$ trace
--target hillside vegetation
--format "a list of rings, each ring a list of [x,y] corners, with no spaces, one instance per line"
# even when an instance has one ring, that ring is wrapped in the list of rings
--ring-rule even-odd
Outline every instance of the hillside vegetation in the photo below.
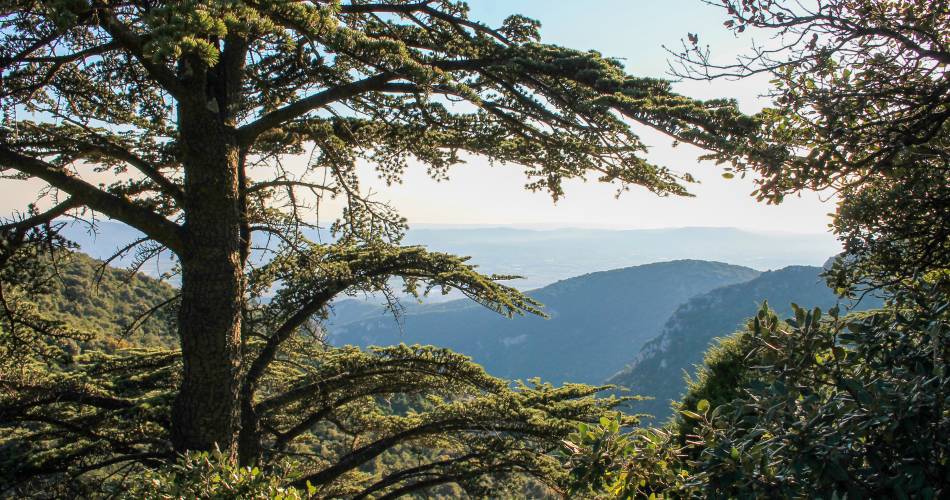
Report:
[[[554,383],[569,382],[599,383],[622,367],[643,344],[658,333],[660,328],[677,306],[692,297],[722,286],[747,281],[756,277],[760,272],[745,267],[706,261],[684,260],[658,263],[584,275],[561,281],[528,294],[542,303],[548,319],[530,316],[507,319],[468,301],[412,307],[401,318],[401,324],[382,311],[373,318],[332,325],[329,338],[333,344],[366,346],[404,343],[436,344],[470,356],[491,374],[507,379],[524,379],[538,377]]]
[[[90,341],[73,345],[74,350],[101,350],[112,351],[118,348],[138,346],[178,348],[175,320],[177,290],[168,284],[142,274],[103,265],[100,261],[78,252],[72,252],[55,262],[51,279],[47,281],[48,293],[34,295],[32,299],[52,319],[58,319],[93,337]]]
[[[642,11],[639,1],[559,14],[584,41],[651,32],[634,25],[612,30],[602,21],[632,15],[681,43],[629,39],[626,48],[663,47],[671,80],[648,76],[652,63],[547,39],[538,20],[453,0],[103,2],[8,0],[0,10],[0,179],[9,198],[0,222],[0,498],[219,499],[561,498],[630,500],[635,498],[950,499],[950,9],[946,0],[696,0],[696,7]],[[688,217],[786,231],[811,217],[811,199],[833,200],[824,238],[774,232],[767,242],[746,231],[714,229],[537,232],[411,233],[407,221],[498,213],[502,223],[546,217],[499,185],[514,180],[559,202],[581,181],[604,183],[619,196],[630,190],[685,197],[719,190],[693,187],[718,173],[742,190],[711,204],[625,204],[629,211],[606,214],[570,203],[591,224],[624,218],[658,226]],[[397,185],[424,176],[443,182],[470,158],[476,170],[501,164],[517,172],[465,184],[468,200],[445,199],[424,186],[410,215],[399,213]],[[173,270],[178,289],[108,268],[72,252],[75,227],[162,275]],[[350,297],[418,300],[435,292],[443,303],[408,307],[398,323]],[[746,211],[743,193],[766,205],[804,197],[791,218]],[[688,148],[674,165],[653,154],[659,137]],[[700,100],[678,93],[712,80],[730,83]],[[655,400],[614,397],[602,380],[609,378]],[[885,297],[879,308],[855,312],[848,304],[869,294]],[[795,266],[761,274],[752,268],[818,263],[836,253],[823,269]],[[765,100],[747,103],[736,81],[745,79]],[[531,2],[545,17],[571,2]],[[727,58],[708,29],[728,31]],[[648,262],[686,258],[716,259],[750,267],[699,261]],[[642,420],[641,410],[665,420]]]
[[[837,304],[839,299],[820,277],[823,268],[807,266],[791,266],[780,270],[766,272],[747,282],[726,286],[695,297],[678,307],[665,323],[660,334],[645,344],[629,366],[609,378],[608,382],[629,389],[630,393],[655,398],[631,404],[636,412],[648,413],[664,421],[671,413],[670,401],[679,400],[686,388],[685,378],[703,361],[703,354],[714,342],[716,338],[727,336],[741,329],[747,320],[755,315],[760,305],[767,301],[780,318],[790,315],[792,302],[827,309]],[[869,297],[861,306],[865,308],[880,303]]]

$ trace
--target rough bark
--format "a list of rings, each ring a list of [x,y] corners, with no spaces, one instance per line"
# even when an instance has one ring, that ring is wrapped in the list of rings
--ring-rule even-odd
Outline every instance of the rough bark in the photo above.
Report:
[[[251,466],[258,462],[261,458],[263,450],[262,436],[260,430],[260,419],[253,406],[253,393],[249,388],[245,388],[244,392],[241,399],[241,427],[238,442],[238,458],[240,466]]]
[[[183,382],[173,408],[172,437],[176,450],[209,450],[216,446],[235,455],[240,419],[241,356],[242,352],[241,317],[244,290],[242,220],[240,192],[240,153],[233,128],[223,123],[215,113],[205,109],[191,110],[180,108],[179,124],[182,161],[185,168],[185,252],[180,256],[182,268],[182,296],[179,317],[179,332],[182,348]]]

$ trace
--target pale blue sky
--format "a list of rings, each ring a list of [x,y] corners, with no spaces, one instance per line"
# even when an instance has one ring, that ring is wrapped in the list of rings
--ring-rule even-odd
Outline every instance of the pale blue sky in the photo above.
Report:
[[[419,168],[409,172],[401,185],[390,187],[378,182],[369,184],[380,199],[390,200],[411,223],[468,224],[514,224],[546,226],[583,226],[629,228],[645,228],[691,226],[731,226],[760,230],[778,230],[809,233],[826,231],[834,204],[813,193],[790,198],[778,207],[757,203],[749,195],[753,188],[750,180],[726,180],[712,163],[697,164],[698,149],[686,146],[672,148],[670,139],[649,130],[642,135],[651,148],[649,159],[673,169],[692,172],[702,183],[690,187],[696,198],[660,198],[637,187],[615,199],[616,187],[590,182],[568,182],[565,198],[555,205],[547,194],[524,191],[525,178],[514,165],[490,167],[484,159],[473,157],[453,171],[449,182],[435,183]],[[580,49],[593,49],[625,61],[629,73],[645,76],[665,76],[668,56],[661,45],[676,47],[688,32],[699,33],[702,42],[711,44],[715,53],[727,58],[750,44],[750,38],[736,38],[723,27],[724,13],[697,0],[471,0],[472,17],[494,26],[511,13],[520,13],[541,21],[543,41]],[[757,97],[767,89],[765,79],[750,81],[685,82],[676,84],[677,91],[697,98],[734,97],[745,111],[754,112],[767,102]],[[372,169],[366,165],[364,179],[373,179]]]

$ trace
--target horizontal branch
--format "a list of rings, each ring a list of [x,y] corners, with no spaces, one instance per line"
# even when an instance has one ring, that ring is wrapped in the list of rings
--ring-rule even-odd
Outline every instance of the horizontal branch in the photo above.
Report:
[[[399,76],[392,73],[381,73],[376,75],[328,89],[299,100],[264,115],[253,122],[238,128],[238,138],[241,145],[248,147],[261,134],[309,112],[320,108],[332,103],[352,97],[368,91],[376,90]]]
[[[0,144],[0,169],[12,169],[45,181],[52,186],[69,194],[74,201],[133,227],[177,253],[183,251],[183,241],[180,227],[162,216],[128,200],[102,190],[87,182],[47,162],[18,153]]]
[[[249,194],[254,193],[266,189],[276,187],[300,187],[315,190],[320,190],[332,192],[336,193],[336,189],[329,186],[301,181],[281,180],[276,180],[257,183],[252,185],[245,190]]]

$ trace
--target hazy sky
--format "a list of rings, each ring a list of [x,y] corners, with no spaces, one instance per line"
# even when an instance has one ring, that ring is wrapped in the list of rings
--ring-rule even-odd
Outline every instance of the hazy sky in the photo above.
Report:
[[[364,187],[373,189],[378,199],[390,201],[412,224],[512,224],[546,226],[582,226],[628,228],[645,228],[691,226],[732,226],[750,229],[804,232],[825,232],[834,204],[813,193],[790,199],[778,207],[755,202],[749,195],[753,188],[750,180],[726,180],[712,163],[698,164],[699,150],[689,146],[671,147],[671,139],[646,129],[641,136],[650,148],[649,159],[674,170],[690,172],[702,182],[689,187],[695,198],[661,198],[637,187],[615,199],[616,187],[592,182],[573,181],[565,184],[566,197],[555,205],[547,193],[524,191],[525,178],[516,165],[490,167],[484,158],[469,157],[467,163],[453,168],[450,181],[438,183],[427,177],[424,168],[411,168],[400,185],[390,187],[376,180],[372,167],[364,164]],[[696,0],[471,0],[472,17],[495,26],[514,12],[541,20],[543,41],[579,49],[594,49],[625,61],[629,73],[644,76],[665,76],[668,56],[661,46],[677,46],[687,32],[699,33],[702,43],[710,43],[716,53],[727,56],[748,47],[750,38],[735,39],[723,26],[723,13]],[[757,97],[767,89],[764,81],[677,82],[676,91],[696,98],[735,97],[746,112],[756,111],[765,102]],[[37,193],[20,182],[0,181],[0,210],[6,213],[25,207]],[[322,213],[332,212],[332,206],[324,206]]]
[[[726,180],[712,163],[697,163],[698,149],[689,146],[671,147],[670,138],[646,130],[642,136],[650,148],[649,159],[674,170],[691,172],[702,182],[689,188],[696,198],[661,198],[637,187],[615,199],[616,187],[592,182],[571,182],[566,185],[566,197],[554,205],[548,194],[524,191],[525,178],[515,165],[490,167],[485,159],[474,157],[454,169],[448,182],[435,183],[419,168],[409,172],[401,185],[388,187],[381,183],[371,183],[381,199],[389,199],[411,223],[560,225],[635,228],[687,226],[732,226],[753,229],[811,232],[825,232],[835,204],[811,193],[774,207],[759,203],[749,196],[753,188],[750,180]],[[699,33],[702,42],[711,44],[715,53],[725,56],[738,52],[750,44],[749,38],[737,39],[723,27],[723,13],[696,0],[471,0],[472,17],[494,25],[514,12],[541,20],[543,41],[579,49],[593,49],[624,60],[630,73],[643,76],[665,76],[668,56],[661,46],[676,47],[688,32]],[[677,91],[697,98],[736,97],[746,112],[757,111],[765,102],[757,97],[766,90],[765,80],[751,81],[685,82],[676,84]],[[367,165],[365,179],[373,179],[373,172]]]

